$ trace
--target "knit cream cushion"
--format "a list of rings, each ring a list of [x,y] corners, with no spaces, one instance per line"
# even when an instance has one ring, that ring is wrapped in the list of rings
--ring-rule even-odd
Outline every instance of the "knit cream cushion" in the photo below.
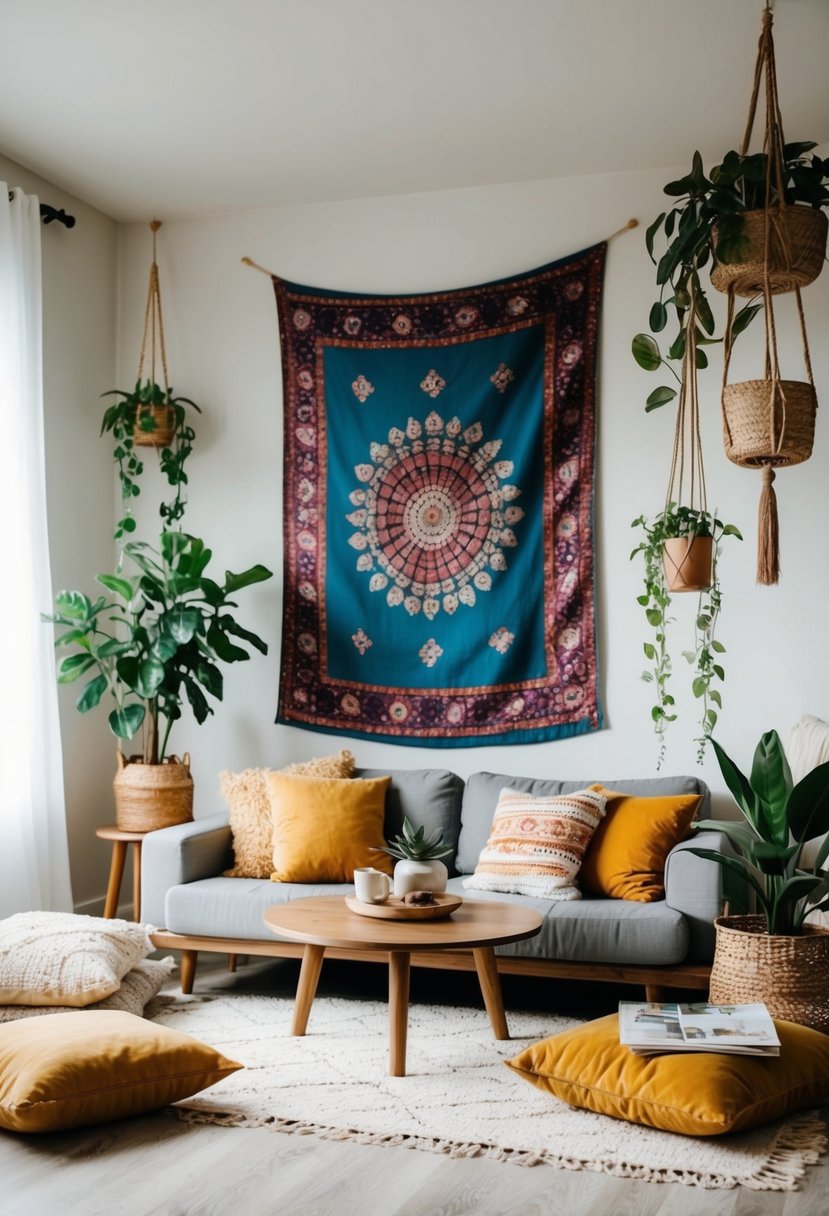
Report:
[[[150,1000],[157,995],[165,981],[176,966],[172,956],[159,961],[145,959],[125,975],[118,990],[104,1000],[95,1002],[85,1007],[85,1011],[108,1010],[117,1010],[141,1016]],[[8,1005],[0,1007],[0,1023],[17,1020],[26,1017],[45,1015],[71,1011],[71,1006],[33,1006]]]
[[[239,773],[225,772],[220,773],[221,790],[229,808],[229,820],[233,838],[234,866],[225,872],[226,876],[270,879],[273,868],[273,824],[265,777],[270,769],[254,768]],[[355,758],[349,750],[342,750],[335,755],[292,764],[277,771],[287,774],[324,778],[351,778],[355,770]]]
[[[126,921],[55,912],[38,912],[17,913],[0,922],[0,1005],[35,1005],[83,1007],[107,997],[119,989],[123,976],[155,949],[150,937],[151,927]]]

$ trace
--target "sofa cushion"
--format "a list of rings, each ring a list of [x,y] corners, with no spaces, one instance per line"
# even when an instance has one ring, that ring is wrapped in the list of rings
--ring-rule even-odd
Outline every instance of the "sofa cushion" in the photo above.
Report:
[[[272,855],[273,824],[265,779],[268,768],[252,768],[239,773],[222,772],[219,776],[221,790],[228,807],[230,826],[233,838],[234,866],[225,872],[232,877],[268,878],[273,870]],[[326,778],[347,778],[353,776],[355,765],[352,753],[344,749],[335,755],[295,763],[278,770],[283,773]]]
[[[391,784],[387,792],[384,834],[388,840],[401,833],[404,815],[416,827],[424,826],[429,831],[439,828],[446,844],[452,846],[452,854],[443,859],[453,874],[453,860],[457,847],[460,828],[461,806],[464,784],[461,778],[451,771],[440,769],[415,769],[409,770],[357,768],[355,777],[372,778],[384,775],[391,775]]]
[[[669,777],[605,781],[593,776],[581,781],[525,778],[479,771],[470,776],[464,789],[461,810],[461,825],[455,865],[458,873],[473,874],[479,856],[487,841],[501,789],[510,788],[537,796],[550,796],[573,792],[599,783],[619,793],[653,797],[669,794],[703,794],[698,816],[707,817],[710,813],[710,797],[706,784],[694,777]]]
[[[600,793],[586,790],[555,797],[538,797],[505,788],[500,795],[488,841],[479,858],[474,874],[463,881],[467,889],[540,896],[551,900],[580,899],[580,893],[575,880],[590,840],[604,816],[606,798]]]
[[[391,779],[387,776],[370,779],[334,779],[270,772],[265,775],[273,822],[273,881],[278,882],[352,882],[355,867],[373,866],[391,875],[392,860],[380,850],[386,846],[383,830],[386,793]]]
[[[667,856],[671,850],[686,837],[702,798],[695,794],[676,794],[651,797],[624,794],[594,785],[595,790],[607,798],[606,815],[587,847],[578,880],[582,892],[600,896],[646,902],[662,899],[665,895],[664,875]]]
[[[462,895],[467,901],[492,900],[519,904],[539,912],[544,917],[540,932],[531,939],[498,947],[496,953],[520,957],[631,965],[673,965],[686,960],[689,944],[689,928],[685,917],[662,901],[646,904],[614,899],[584,899],[576,901],[555,901],[534,897],[465,890],[462,877],[449,880],[447,892]]]
[[[264,912],[271,906],[309,896],[353,895],[353,884],[319,883],[315,884],[277,883],[267,880],[241,879],[218,876],[172,887],[168,890],[165,902],[165,925],[169,931],[183,935],[273,941],[275,936],[264,923]]]

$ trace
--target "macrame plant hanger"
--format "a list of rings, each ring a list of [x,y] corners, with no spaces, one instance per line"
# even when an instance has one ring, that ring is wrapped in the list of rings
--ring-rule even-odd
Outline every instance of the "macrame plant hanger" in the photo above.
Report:
[[[765,75],[766,124],[763,149],[766,155],[765,203],[762,213],[762,261],[734,267],[717,267],[717,272],[727,271],[727,281],[711,281],[729,292],[722,397],[725,454],[733,462],[744,467],[762,469],[763,477],[758,519],[757,583],[776,584],[779,578],[779,526],[773,469],[806,461],[812,450],[817,403],[800,289],[820,272],[825,244],[825,217],[808,207],[786,206],[783,173],[784,141],[775,67],[771,9],[764,9],[749,116],[739,155],[746,157],[754,124],[761,83]],[[727,384],[732,352],[735,296],[752,296],[762,292],[765,318],[765,358],[764,379]],[[781,379],[773,301],[774,294],[795,293],[807,382]],[[824,233],[818,240],[817,270],[812,274],[807,264],[814,263],[815,238],[806,237],[805,248],[800,244],[800,228]]]
[[[139,407],[134,438],[135,444],[162,449],[171,445],[175,432],[175,412],[167,403],[170,398],[158,267],[156,257],[156,234],[161,225],[160,221],[154,220],[149,224],[153,235],[153,257],[151,265],[137,378],[140,386],[147,368],[147,402]],[[159,361],[161,366],[162,383],[158,383],[156,369]],[[162,396],[153,390],[156,385],[164,391]]]

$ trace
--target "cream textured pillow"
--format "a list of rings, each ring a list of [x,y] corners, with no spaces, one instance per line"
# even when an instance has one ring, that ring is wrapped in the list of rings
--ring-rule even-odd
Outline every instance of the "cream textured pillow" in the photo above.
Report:
[[[239,773],[225,772],[220,773],[221,790],[229,808],[229,820],[233,838],[234,866],[225,872],[226,876],[270,879],[273,868],[273,825],[265,778],[270,769],[254,768]],[[277,771],[287,774],[325,778],[351,778],[355,770],[355,759],[351,752],[344,749],[335,755],[292,764]]]
[[[605,813],[606,798],[596,791],[586,790],[555,796],[535,796],[508,788],[501,791],[487,843],[480,855],[474,874],[463,881],[466,888],[541,897],[553,900],[570,900],[582,898],[575,880],[588,844]]]
[[[126,921],[55,912],[30,912],[16,914],[0,922],[0,1005],[35,1005],[83,1007],[107,997],[118,990],[123,976],[155,949],[150,937],[151,927]]]
[[[165,981],[176,967],[172,956],[159,961],[145,959],[125,975],[118,990],[108,997],[85,1007],[84,1012],[100,1010],[118,1010],[142,1017],[148,1002],[157,995]],[[0,1007],[0,1024],[22,1018],[74,1011],[70,1006],[30,1006],[8,1005]]]

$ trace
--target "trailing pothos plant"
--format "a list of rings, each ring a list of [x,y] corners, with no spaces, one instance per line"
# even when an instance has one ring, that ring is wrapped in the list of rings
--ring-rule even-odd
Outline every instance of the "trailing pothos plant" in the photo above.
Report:
[[[687,337],[686,315],[693,299],[696,313],[696,367],[701,369],[709,365],[704,346],[723,341],[715,335],[716,323],[699,273],[717,260],[726,263],[739,262],[744,254],[743,213],[780,202],[773,174],[768,199],[766,193],[768,157],[765,152],[742,156],[732,149],[706,176],[700,152],[694,152],[690,174],[667,184],[663,191],[677,203],[659,214],[645,232],[647,250],[656,267],[656,283],[660,292],[649,313],[649,333],[636,333],[632,343],[632,354],[641,368],[654,372],[664,368],[679,382],[679,376],[672,365],[683,359]],[[784,146],[782,167],[783,203],[819,209],[829,204],[829,161],[808,153],[817,146],[813,141],[791,143]],[[763,306],[750,300],[736,312],[731,329],[732,340],[744,331]],[[668,383],[653,390],[646,399],[647,412],[673,401],[679,389]],[[677,326],[664,355],[654,334],[661,334],[668,328],[672,313]],[[664,250],[657,255],[654,247],[658,236],[664,239]]]
[[[674,618],[669,615],[672,603],[663,557],[664,543],[668,539],[687,537],[710,537],[713,542],[712,578],[710,587],[700,592],[694,622],[693,647],[681,652],[692,669],[692,693],[701,706],[697,759],[702,762],[710,735],[718,721],[718,711],[723,707],[720,686],[726,677],[722,662],[725,646],[715,635],[722,602],[722,594],[717,567],[720,543],[727,536],[743,537],[736,525],[724,523],[713,513],[671,503],[651,521],[640,515],[630,526],[641,528],[642,538],[631,554],[631,560],[641,555],[644,565],[644,592],[637,597],[654,637],[643,643],[644,654],[650,665],[643,673],[642,679],[653,685],[655,697],[651,715],[658,741],[657,768],[661,767],[666,754],[666,729],[677,717],[675,700],[670,683],[673,670],[668,634]]]
[[[206,696],[222,701],[224,685],[219,663],[232,663],[249,659],[247,645],[267,655],[267,643],[237,622],[231,611],[237,607],[234,596],[244,588],[272,577],[272,572],[259,563],[238,574],[227,571],[221,583],[206,574],[212,551],[199,539],[180,531],[163,531],[158,550],[143,542],[126,542],[122,553],[135,569],[135,574],[99,574],[96,579],[111,595],[93,599],[79,591],[62,591],[55,597],[56,612],[42,618],[65,630],[56,638],[56,647],[72,651],[58,666],[58,681],[64,685],[90,676],[75,704],[82,714],[94,708],[108,695],[114,704],[108,719],[110,731],[117,739],[130,740],[143,727],[143,761],[153,765],[165,760],[172,725],[181,718],[183,705],[188,702],[199,725],[213,712]]]
[[[105,409],[100,434],[111,432],[114,440],[113,458],[117,467],[121,497],[121,516],[116,525],[115,537],[118,541],[135,532],[136,524],[132,509],[132,500],[140,494],[140,478],[144,470],[144,464],[136,443],[136,435],[142,431],[149,434],[156,430],[157,420],[153,410],[169,410],[174,420],[174,429],[171,443],[160,450],[159,459],[161,472],[175,492],[171,500],[160,504],[159,513],[166,528],[180,522],[185,510],[184,488],[189,480],[184,466],[192,450],[195,432],[188,419],[187,407],[200,413],[200,407],[189,398],[174,394],[172,387],[163,388],[152,379],[143,380],[139,377],[132,391],[110,390],[102,396],[115,396],[119,399]]]

